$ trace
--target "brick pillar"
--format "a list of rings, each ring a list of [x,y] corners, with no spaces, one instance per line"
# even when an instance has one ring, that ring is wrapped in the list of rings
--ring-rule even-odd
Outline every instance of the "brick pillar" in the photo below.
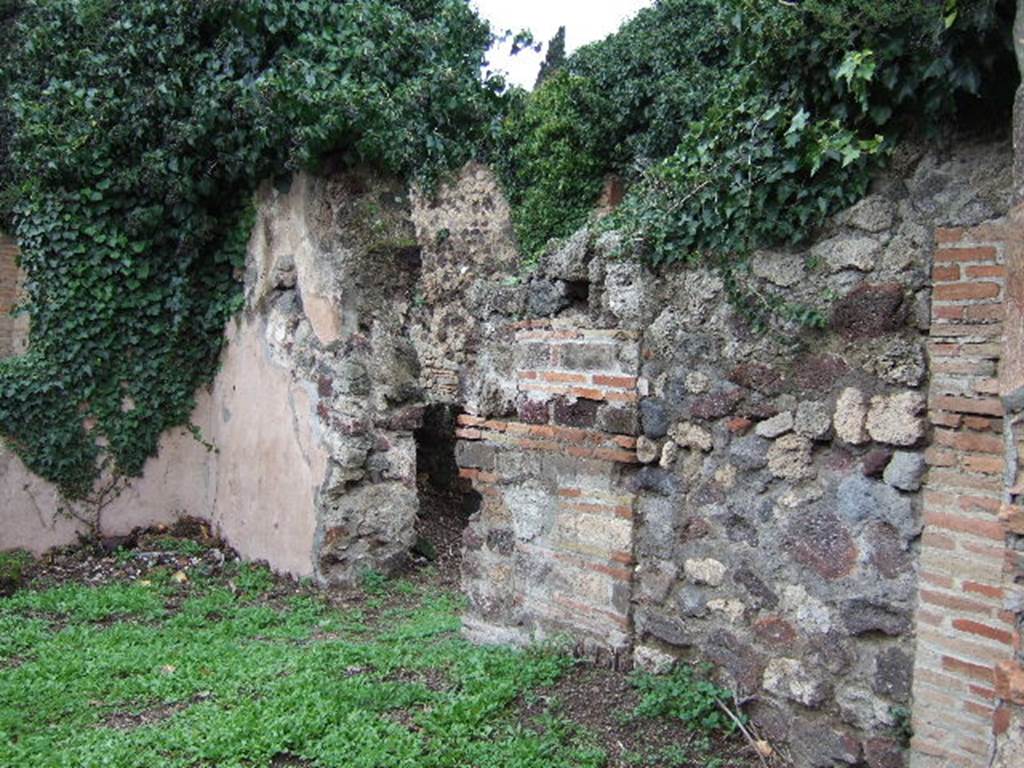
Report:
[[[933,444],[927,455],[930,468],[924,496],[924,530],[920,560],[920,582],[914,691],[914,737],[912,766],[988,766],[993,746],[993,727],[997,704],[995,670],[1014,656],[1014,620],[1004,609],[1005,590],[1006,534],[998,515],[1005,499],[1006,450],[1000,364],[1004,354],[1003,335],[1007,280],[1006,260],[1017,222],[1004,221],[971,229],[937,229],[930,348],[932,378],[928,410],[934,427]]]
[[[457,457],[461,474],[481,496],[481,509],[472,518],[466,532],[463,584],[471,605],[464,619],[464,632],[475,641],[520,643],[561,634],[574,638],[580,653],[617,667],[631,663],[634,497],[628,482],[629,468],[636,463],[639,350],[636,334],[623,331],[578,328],[550,321],[533,321],[512,328],[519,390],[518,419],[489,419],[467,414],[459,418]]]
[[[27,338],[27,322],[22,318],[12,316],[11,312],[17,304],[20,297],[22,274],[17,264],[17,246],[14,240],[0,233],[0,357],[10,356],[24,351]]]

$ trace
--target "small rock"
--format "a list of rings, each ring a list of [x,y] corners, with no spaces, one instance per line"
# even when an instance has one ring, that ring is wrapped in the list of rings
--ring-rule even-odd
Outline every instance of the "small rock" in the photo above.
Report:
[[[745,606],[741,601],[734,599],[716,599],[708,602],[706,607],[713,612],[724,614],[732,623],[738,622],[743,616],[745,612]]]
[[[712,384],[712,380],[705,374],[698,372],[692,372],[687,375],[685,382],[685,386],[690,393],[698,395],[705,394],[710,391]]]
[[[650,464],[656,461],[660,455],[660,449],[657,443],[645,436],[640,436],[637,441],[637,446],[636,450],[637,458],[642,464]]]
[[[814,401],[804,401],[798,405],[793,429],[800,435],[815,440],[823,440],[828,437],[832,424],[831,414],[827,403]]]
[[[736,467],[730,464],[725,464],[716,470],[714,476],[715,481],[721,486],[726,489],[730,489],[735,485],[737,474]]]
[[[895,637],[899,637],[910,631],[912,624],[909,612],[895,606],[887,605],[864,598],[858,598],[844,602],[841,613],[846,630],[852,636],[859,636],[871,633],[880,633]]]
[[[861,445],[867,442],[869,438],[865,427],[868,411],[863,393],[855,388],[848,388],[843,391],[838,399],[833,422],[836,433],[840,440],[850,445]]]
[[[884,479],[886,483],[900,490],[911,492],[920,491],[923,476],[926,470],[926,462],[921,454],[903,451],[897,451],[893,456],[884,473]]]
[[[816,474],[813,464],[812,451],[812,444],[807,438],[793,434],[787,434],[775,441],[768,452],[768,469],[777,478],[792,481],[798,481],[813,478]]]
[[[798,624],[807,634],[825,634],[832,630],[832,620],[831,613],[825,604],[809,595],[804,587],[797,585],[786,587],[783,594],[782,604],[785,609],[795,615]]]
[[[882,476],[892,458],[892,450],[881,448],[877,448],[868,452],[864,457],[862,463],[862,472],[865,477],[877,478]]]
[[[679,445],[672,440],[668,440],[663,446],[659,462],[659,466],[664,469],[671,467],[675,462],[678,456],[679,450]]]
[[[758,424],[755,431],[758,436],[769,439],[774,439],[793,430],[794,422],[792,412],[786,411]]]
[[[780,287],[791,287],[803,281],[806,275],[805,260],[802,255],[768,251],[760,251],[754,254],[751,264],[754,275]]]
[[[674,426],[670,432],[671,438],[680,447],[699,450],[703,452],[710,452],[713,447],[713,436],[708,430],[688,422],[683,422]]]
[[[781,658],[771,660],[766,667],[763,677],[763,687],[770,692],[812,708],[820,706],[826,698],[827,689],[823,682],[811,675],[799,661],[794,659]]]
[[[888,524],[908,540],[916,536],[920,529],[920,524],[916,521],[911,500],[889,486],[872,480],[860,474],[853,474],[840,483],[837,492],[837,506],[840,515],[851,524],[856,525],[871,520],[877,520]]]
[[[913,674],[914,661],[912,656],[899,648],[892,648],[883,652],[876,657],[873,691],[879,695],[900,703],[908,701],[910,697]]]
[[[834,329],[848,339],[874,340],[880,336],[901,329],[906,321],[908,306],[906,299],[905,287],[901,284],[891,282],[882,284],[862,284],[852,290],[833,305],[831,323]]]
[[[811,252],[812,257],[819,259],[828,267],[829,272],[833,274],[851,268],[863,272],[871,271],[875,266],[877,258],[882,249],[881,244],[873,238],[863,237],[849,238],[839,237],[821,243],[813,248]]]
[[[921,386],[928,371],[928,363],[925,357],[925,350],[921,343],[894,336],[879,341],[872,349],[864,367],[871,373],[888,383],[911,387]]]
[[[640,670],[657,675],[668,673],[674,666],[677,660],[674,656],[654,647],[646,645],[639,645],[635,648],[633,658],[635,667]]]
[[[768,461],[769,442],[755,435],[750,435],[734,440],[729,450],[730,460],[739,468],[745,470],[756,470],[765,467]]]
[[[864,199],[840,216],[850,226],[870,233],[880,233],[892,228],[895,222],[896,214],[896,207],[893,202],[879,195],[873,195]]]
[[[893,395],[873,397],[867,419],[867,430],[871,438],[878,442],[900,446],[911,446],[923,439],[925,432],[925,421],[920,416],[926,406],[925,398],[919,393],[913,390]]]
[[[689,618],[704,618],[708,612],[708,602],[703,590],[692,585],[686,585],[681,589],[677,599],[680,614]]]
[[[726,566],[718,560],[710,559],[690,559],[685,562],[684,571],[686,575],[692,582],[718,588],[723,583],[726,572]]]
[[[667,407],[663,401],[653,398],[641,400],[640,407],[641,423],[644,435],[653,440],[662,438],[667,434],[670,424],[670,420]]]

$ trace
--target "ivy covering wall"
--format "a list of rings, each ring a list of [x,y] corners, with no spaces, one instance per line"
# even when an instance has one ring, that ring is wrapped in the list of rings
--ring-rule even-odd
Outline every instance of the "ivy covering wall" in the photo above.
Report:
[[[201,2],[154,0],[8,0],[0,6],[0,104],[0,197],[5,224],[20,241],[32,327],[28,354],[0,362],[0,433],[33,471],[55,482],[71,498],[87,495],[102,467],[121,475],[138,475],[165,428],[188,423],[197,388],[214,374],[226,322],[240,306],[239,276],[250,224],[246,212],[253,188],[263,179],[316,164],[327,156],[411,177],[428,175],[468,159],[495,111],[497,83],[480,83],[479,68],[490,30],[461,0],[205,0]]]

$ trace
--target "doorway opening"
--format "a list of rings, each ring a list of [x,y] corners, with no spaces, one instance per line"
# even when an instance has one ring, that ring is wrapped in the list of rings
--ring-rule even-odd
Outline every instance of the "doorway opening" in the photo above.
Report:
[[[420,428],[415,431],[417,454],[417,486],[420,508],[417,526],[417,540],[412,553],[414,557],[427,561],[436,567],[442,583],[455,588],[459,587],[463,547],[463,534],[471,515],[479,509],[482,499],[459,474],[456,458],[456,421],[461,411],[452,405],[430,405],[426,411]]]

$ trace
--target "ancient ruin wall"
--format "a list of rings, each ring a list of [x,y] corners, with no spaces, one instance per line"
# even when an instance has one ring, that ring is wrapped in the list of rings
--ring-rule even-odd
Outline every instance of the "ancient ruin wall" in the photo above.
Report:
[[[965,585],[916,568],[940,524],[920,491],[928,462],[939,481],[946,461],[991,485],[1000,466],[976,445],[950,458],[962,426],[973,440],[983,417],[995,436],[998,414],[971,414],[955,427],[925,416],[965,393],[983,403],[994,397],[994,351],[979,352],[973,373],[941,370],[941,343],[992,345],[999,326],[989,284],[999,284],[1005,247],[947,261],[946,252],[993,247],[974,234],[954,243],[954,226],[971,227],[1005,214],[1011,186],[1008,146],[963,146],[950,156],[907,150],[865,201],[839,216],[807,250],[758,253],[742,282],[749,296],[768,304],[797,300],[825,312],[826,330],[789,326],[754,334],[716,271],[677,267],[655,274],[627,257],[615,233],[581,232],[527,273],[520,272],[506,206],[488,169],[472,165],[434,196],[410,199],[400,185],[362,172],[306,178],[261,190],[246,282],[246,311],[231,333],[222,371],[193,419],[216,452],[183,435],[169,435],[145,475],[105,512],[108,533],[189,513],[213,520],[243,554],[289,572],[347,584],[368,569],[387,570],[401,564],[414,540],[417,510],[415,433],[428,406],[441,403],[460,410],[457,455],[466,489],[481,497],[465,536],[466,632],[474,640],[520,643],[568,632],[588,655],[613,664],[663,668],[677,659],[713,660],[736,690],[756,697],[751,714],[774,743],[790,745],[796,765],[899,764],[904,752],[891,731],[918,686],[919,754],[942,702],[928,700],[927,673],[913,683],[917,592],[958,593]],[[74,528],[56,517],[53,491],[9,457],[0,488],[12,512],[0,546],[42,547],[71,539]],[[965,730],[1016,723],[1014,670],[993,660],[988,698],[956,700],[978,705]],[[942,630],[965,631],[972,617],[942,613]],[[926,344],[934,340],[931,401]],[[917,668],[945,662],[927,649]],[[936,223],[943,242],[933,271]],[[926,625],[918,644],[936,640]]]

